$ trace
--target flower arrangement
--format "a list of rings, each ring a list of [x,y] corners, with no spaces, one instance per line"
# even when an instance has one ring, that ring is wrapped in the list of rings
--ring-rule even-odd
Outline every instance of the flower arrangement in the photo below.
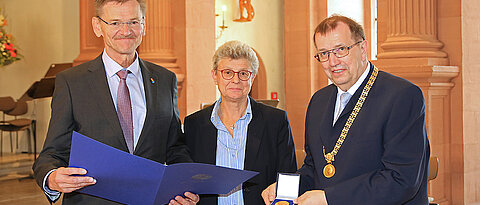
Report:
[[[18,60],[20,60],[20,55],[19,55],[17,50],[13,44],[13,42],[12,44],[13,39],[12,35],[6,33],[4,28],[7,24],[6,17],[2,14],[0,14],[0,66],[5,66],[10,64]]]

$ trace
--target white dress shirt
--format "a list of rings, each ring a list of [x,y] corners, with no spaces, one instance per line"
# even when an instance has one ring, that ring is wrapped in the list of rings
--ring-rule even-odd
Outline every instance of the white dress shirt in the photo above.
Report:
[[[370,62],[369,64],[368,62],[367,67],[363,73],[353,86],[346,91],[346,92],[337,87],[337,95],[336,100],[332,126],[334,126],[339,116],[342,112],[344,108],[348,102],[350,98],[354,95],[356,91],[361,85],[368,75],[368,74],[370,70]],[[347,92],[350,94],[343,107],[340,99],[342,94]]]

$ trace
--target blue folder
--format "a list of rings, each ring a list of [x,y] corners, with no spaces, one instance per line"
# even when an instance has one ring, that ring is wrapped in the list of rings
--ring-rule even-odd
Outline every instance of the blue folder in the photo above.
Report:
[[[126,204],[166,204],[177,195],[183,196],[184,193],[188,191],[197,194],[226,194],[239,185],[249,179],[258,174],[257,172],[227,168],[208,164],[190,163],[182,163],[169,165],[167,166],[160,163],[130,154],[94,140],[76,132],[73,132],[69,164],[70,167],[77,167],[87,169],[87,176],[91,176],[97,180],[96,184],[85,187],[77,191],[83,193],[96,196]]]

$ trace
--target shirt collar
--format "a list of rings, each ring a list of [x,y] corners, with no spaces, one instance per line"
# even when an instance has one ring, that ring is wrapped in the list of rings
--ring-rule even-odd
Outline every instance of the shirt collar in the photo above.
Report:
[[[220,106],[221,100],[222,102],[221,96],[215,103],[212,111],[211,118],[211,122],[215,125],[217,125],[221,123],[218,113]],[[247,107],[244,114],[240,119],[246,119],[247,115],[250,116],[252,115],[252,111],[251,106],[250,99],[251,98],[247,97]],[[218,130],[218,127],[217,128]]]
[[[115,76],[118,71],[123,70],[125,69],[129,71],[137,78],[140,74],[140,68],[139,64],[138,55],[136,51],[135,54],[135,59],[132,64],[128,67],[124,68],[116,62],[109,56],[108,55],[105,49],[102,55],[102,58],[106,72],[107,76],[111,77]]]
[[[346,91],[347,92],[352,96],[354,95],[356,91],[361,85],[368,75],[368,74],[370,70],[370,62],[368,62],[367,67],[363,73],[360,77],[352,87]],[[338,86],[337,88],[338,92],[338,96],[346,92],[345,91],[341,90]]]

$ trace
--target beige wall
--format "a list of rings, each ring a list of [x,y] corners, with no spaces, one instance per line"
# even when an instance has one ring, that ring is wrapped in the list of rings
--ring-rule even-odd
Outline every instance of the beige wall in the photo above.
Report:
[[[480,51],[480,44],[479,37],[480,29],[479,25],[480,13],[477,11],[480,10],[480,1],[462,1],[462,45],[463,73],[462,77],[463,83],[463,132],[464,168],[464,203],[467,204],[479,203],[480,189],[480,165],[479,161],[480,157],[480,140],[479,136],[480,130],[480,96],[479,98],[480,85],[479,81],[480,77],[480,66],[478,63],[478,54]]]
[[[216,0],[215,5],[217,14],[221,14],[221,5],[227,6],[227,10],[225,13],[225,23],[228,28],[224,31],[222,36],[216,41],[217,47],[230,40],[239,40],[248,44],[254,48],[262,59],[265,65],[266,74],[268,99],[270,99],[270,92],[277,92],[280,102],[278,107],[285,108],[284,66],[283,25],[283,1],[277,0],[261,0],[251,1],[255,11],[255,16],[251,22],[234,22],[233,19],[238,19],[240,15],[238,0]],[[222,22],[222,15],[216,17],[217,27],[217,36],[218,34],[218,27]]]
[[[45,1],[33,0],[0,0],[0,4],[1,12],[6,16],[7,22],[6,32],[12,34],[15,38],[15,43],[23,59],[5,67],[0,67],[0,96],[11,96],[16,99],[20,98],[33,83],[41,79],[45,74],[52,63],[58,63],[71,62],[79,55],[79,4],[78,0],[49,0]],[[29,112],[27,116],[37,119],[37,152],[42,148],[50,115],[50,98],[40,99],[34,102],[29,102]],[[19,138],[19,151],[24,151],[28,150],[26,140],[27,132],[22,132]],[[10,143],[8,137],[4,137],[3,152],[10,152]],[[35,107],[35,113],[33,113],[33,107]]]
[[[15,43],[19,49],[19,53],[25,57],[22,60],[5,67],[0,67],[0,96],[11,96],[16,99],[20,97],[29,87],[34,82],[44,76],[49,67],[53,63],[72,62],[79,54],[79,5],[78,0],[50,0],[46,1],[30,0],[0,0],[0,7],[7,20],[8,25],[6,31],[15,37]]]

